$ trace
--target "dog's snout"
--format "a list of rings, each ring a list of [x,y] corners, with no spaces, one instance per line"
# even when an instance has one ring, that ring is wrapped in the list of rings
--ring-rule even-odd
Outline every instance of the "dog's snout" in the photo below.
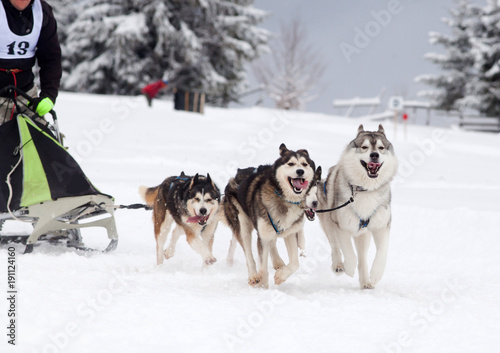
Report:
[[[316,209],[318,206],[318,201],[313,201],[312,204],[312,208]]]
[[[207,209],[205,208],[201,208],[199,211],[201,215],[206,215],[207,211]]]
[[[298,176],[303,176],[304,174],[304,170],[302,169],[298,169],[297,168],[296,173]]]
[[[375,160],[379,158],[379,153],[377,152],[373,152],[370,154],[370,158]]]

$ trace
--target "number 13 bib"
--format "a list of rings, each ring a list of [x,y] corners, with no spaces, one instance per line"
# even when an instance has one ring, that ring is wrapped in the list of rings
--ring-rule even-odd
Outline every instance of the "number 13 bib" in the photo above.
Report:
[[[30,34],[22,36],[17,35],[12,32],[9,27],[5,10],[2,4],[0,4],[0,59],[16,59],[31,58],[35,56],[35,52],[42,25],[43,17],[42,7],[40,0],[35,0],[32,7],[33,15],[33,28]]]

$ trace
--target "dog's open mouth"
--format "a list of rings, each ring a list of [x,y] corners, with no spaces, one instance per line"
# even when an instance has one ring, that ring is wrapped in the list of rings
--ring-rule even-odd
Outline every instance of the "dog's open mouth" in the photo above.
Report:
[[[293,190],[296,194],[301,194],[303,190],[305,190],[306,189],[308,185],[308,181],[302,178],[293,178],[289,177],[288,179],[291,186]]]
[[[378,163],[372,162],[366,163],[365,161],[361,160],[361,163],[363,166],[367,171],[367,175],[371,178],[377,178],[379,170],[383,164],[384,163]]]
[[[306,208],[305,211],[306,218],[310,221],[314,221],[315,219],[315,209],[310,208]]]
[[[207,215],[198,215],[190,217],[187,220],[188,223],[197,223],[202,226],[206,225],[210,215],[209,214]]]

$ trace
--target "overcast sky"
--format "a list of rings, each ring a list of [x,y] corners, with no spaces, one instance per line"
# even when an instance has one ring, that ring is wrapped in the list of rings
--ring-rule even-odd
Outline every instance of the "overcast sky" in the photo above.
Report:
[[[260,25],[276,34],[280,31],[280,24],[287,24],[294,16],[298,16],[306,29],[308,41],[321,53],[327,64],[318,98],[307,105],[307,111],[343,114],[343,110],[332,108],[332,100],[356,97],[374,97],[385,87],[384,105],[391,95],[402,95],[409,99],[418,99],[417,92],[428,87],[414,82],[414,78],[421,74],[438,72],[436,66],[423,58],[424,54],[433,51],[442,52],[441,48],[429,44],[429,32],[451,33],[449,29],[440,19],[449,16],[449,9],[457,7],[453,0],[290,0],[255,0],[254,7],[271,12],[271,17]],[[254,104],[258,97],[254,95],[246,99],[247,103]],[[257,83],[250,77],[251,86],[255,87]],[[478,4],[485,5],[485,0],[476,0]]]

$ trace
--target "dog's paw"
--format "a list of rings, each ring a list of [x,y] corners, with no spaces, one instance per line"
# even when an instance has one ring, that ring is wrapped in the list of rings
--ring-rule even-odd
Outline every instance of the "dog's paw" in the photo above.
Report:
[[[375,287],[372,283],[368,282],[364,282],[366,283],[361,283],[360,285],[361,289],[366,290],[371,290],[375,289]]]
[[[248,284],[252,286],[256,286],[261,282],[262,278],[259,274],[254,274],[256,275],[249,276],[248,283]]]
[[[276,261],[273,261],[273,268],[278,271],[279,270],[283,268],[284,266],[285,268],[285,264],[282,259],[280,259]]]
[[[374,285],[376,285],[381,279],[383,275],[383,270],[379,270],[376,268],[372,268],[371,272],[370,273],[370,282]]]
[[[266,275],[261,275],[261,279],[258,285],[256,286],[259,288],[268,289],[269,287],[269,276],[268,274]]]
[[[269,289],[269,284],[268,282],[264,283],[265,282],[260,282],[258,286],[257,287],[265,289]]]
[[[274,276],[274,281],[276,285],[279,285],[283,283],[288,279],[291,274],[287,269],[286,267],[285,267],[278,270],[277,270]]]
[[[354,276],[357,263],[356,258],[352,259],[354,260],[345,260],[344,263],[344,271],[349,277],[353,277]]]
[[[209,266],[215,263],[218,260],[214,257],[213,256],[206,258],[204,261],[205,265],[208,265]]]
[[[173,257],[175,253],[175,250],[171,249],[166,249],[164,252],[164,256],[167,260]]]
[[[344,272],[344,267],[343,263],[340,263],[336,264],[332,264],[332,271],[338,276],[342,275]]]

